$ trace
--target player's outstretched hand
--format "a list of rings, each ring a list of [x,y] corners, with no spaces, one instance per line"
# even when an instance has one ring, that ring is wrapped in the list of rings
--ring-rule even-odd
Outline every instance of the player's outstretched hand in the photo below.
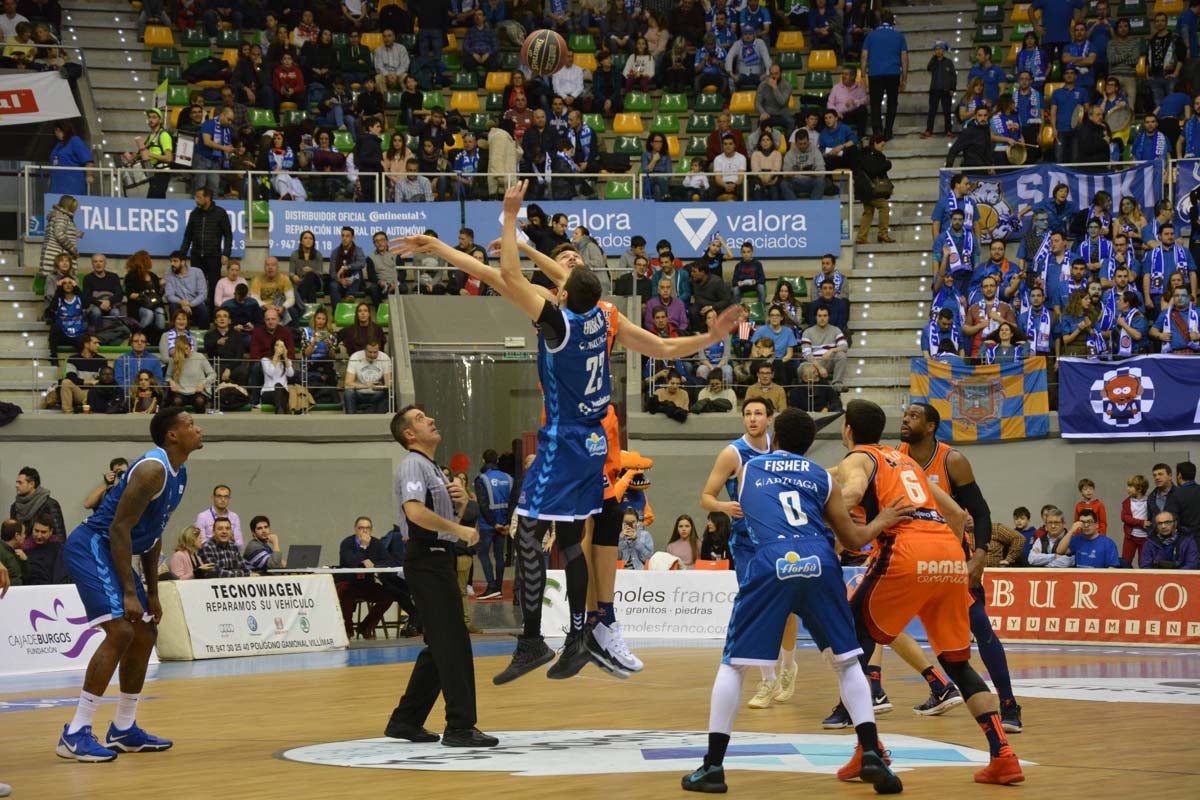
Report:
[[[505,215],[510,215],[515,219],[519,213],[524,200],[528,184],[528,180],[522,180],[505,191],[503,202],[503,211]]]
[[[732,304],[719,314],[713,329],[718,332],[721,338],[725,338],[732,334],[747,313],[745,308],[739,304]]]
[[[489,242],[485,249],[487,254],[492,257],[499,257],[501,250],[501,239],[496,239],[490,242]]]
[[[902,521],[912,517],[916,508],[908,501],[901,498],[896,498],[893,502],[881,509],[877,515],[876,519],[881,521],[885,530],[890,528]]]

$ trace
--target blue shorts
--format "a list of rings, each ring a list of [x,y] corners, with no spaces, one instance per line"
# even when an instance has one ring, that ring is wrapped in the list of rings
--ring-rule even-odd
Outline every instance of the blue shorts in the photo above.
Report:
[[[831,544],[824,541],[789,540],[763,544],[754,555],[736,598],[727,632],[722,663],[736,665],[776,664],[784,628],[789,614],[796,613],[825,658],[841,661],[861,654],[839,562]]]
[[[81,525],[68,537],[64,550],[65,562],[84,606],[89,623],[93,627],[114,619],[121,619],[124,615],[123,591],[112,558],[108,539]],[[143,621],[151,621],[147,597],[141,579],[135,572],[133,576],[135,588],[144,612]]]
[[[756,550],[742,521],[742,530],[731,532],[729,543],[736,578],[740,588],[744,578],[749,571]]]
[[[584,520],[600,512],[604,501],[604,469],[609,445],[602,425],[599,421],[591,425],[543,426],[538,433],[538,446],[535,459],[524,479],[516,514],[534,519],[552,521]]]

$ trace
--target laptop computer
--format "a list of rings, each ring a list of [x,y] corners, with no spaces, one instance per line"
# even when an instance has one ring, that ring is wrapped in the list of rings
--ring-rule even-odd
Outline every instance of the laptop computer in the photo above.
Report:
[[[293,545],[289,546],[287,557],[287,564],[289,569],[302,569],[320,567],[321,545]]]

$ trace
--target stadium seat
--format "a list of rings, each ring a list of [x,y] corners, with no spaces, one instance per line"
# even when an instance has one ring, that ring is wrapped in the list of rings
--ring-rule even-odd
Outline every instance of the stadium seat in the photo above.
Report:
[[[589,72],[593,72],[598,68],[598,64],[595,53],[580,52],[574,55],[574,64]]]
[[[1183,0],[1156,0],[1153,9],[1154,16],[1160,13],[1170,15],[1178,15],[1184,12],[1186,4]],[[1172,26],[1170,29],[1175,30]]]
[[[397,91],[389,91],[384,94],[385,100],[384,106],[386,110],[400,110],[403,101],[402,97],[402,93]]]
[[[167,91],[167,107],[186,106],[190,104],[190,88],[186,85],[169,85]]]
[[[618,135],[613,144],[613,152],[621,155],[640,156],[644,149],[644,144],[641,138],[635,135]]]
[[[1003,64],[1012,66],[1016,64],[1017,56],[1022,47],[1022,44],[1018,42],[1014,42],[1011,46]]]
[[[444,148],[447,153],[454,150],[461,150],[464,146],[464,138],[462,132],[457,132],[453,134],[453,140],[449,143]]]
[[[1045,108],[1050,109],[1050,98],[1055,90],[1062,87],[1063,83],[1059,82],[1047,81],[1044,86],[1044,94]]]
[[[723,97],[719,93],[713,92],[702,92],[697,94],[695,104],[693,110],[699,112],[718,112],[723,109],[724,103]]]
[[[693,566],[693,570],[706,571],[722,571],[730,569],[730,559],[725,559],[715,560],[695,559]]]
[[[348,34],[341,32],[334,32],[332,35],[332,43],[334,47],[340,49],[346,47],[348,44]]]
[[[171,29],[165,26],[149,25],[145,28],[144,41],[144,46],[151,48],[174,48],[175,42]]]
[[[404,33],[397,36],[397,41],[406,48],[410,55],[415,53],[416,51],[417,38],[415,33]]]
[[[807,283],[805,278],[801,275],[793,276],[781,276],[777,282],[777,286],[785,282],[790,285],[794,296],[800,298],[808,296]]]
[[[217,46],[224,48],[233,48],[235,51],[239,49],[242,42],[241,34],[237,31],[231,30],[219,30],[217,38]]]
[[[485,101],[485,109],[490,112],[502,112],[505,110],[503,92],[499,91],[493,91],[487,93]]]
[[[1145,17],[1147,13],[1146,5],[1144,0],[1119,0],[1116,10],[1118,17]]]
[[[984,23],[976,27],[973,40],[976,45],[997,42],[1003,40],[1003,28],[1001,24],[995,23]]]
[[[277,123],[274,115],[269,109],[247,108],[247,118],[252,127],[256,129],[266,129],[275,127]]]
[[[756,91],[737,91],[732,94],[729,107],[730,112],[737,113],[753,113],[755,108]]]
[[[502,51],[500,55],[500,69],[510,73],[519,69],[519,52],[511,50],[509,51]]]
[[[685,155],[679,158],[675,162],[675,172],[678,174],[685,174],[690,172],[693,158]]]
[[[574,34],[569,37],[568,44],[568,49],[577,53],[594,53],[597,49],[595,41],[590,34]]]
[[[811,71],[806,75],[804,88],[807,90],[828,90],[832,89],[833,83],[832,73],[826,71]]]
[[[223,60],[229,65],[231,69],[236,67],[239,54],[238,50],[235,48],[224,48],[222,55]]]
[[[341,302],[336,305],[334,313],[334,324],[339,328],[347,327],[354,324],[355,316],[356,303],[352,302]]]
[[[680,93],[665,93],[660,97],[658,109],[659,113],[684,113],[688,111],[687,100],[687,95]]]
[[[478,89],[478,78],[475,72],[471,71],[461,71],[453,74],[451,88],[454,90],[464,91],[469,90],[473,92]]]
[[[381,302],[377,309],[376,316],[376,324],[385,328],[390,326],[390,303],[386,302]]]
[[[372,51],[381,45],[383,38],[381,32],[363,32],[360,37],[360,44]]]
[[[354,150],[355,143],[353,137],[348,131],[343,131],[339,130],[334,132],[333,147],[342,153],[348,153]]]
[[[803,68],[803,53],[799,51],[783,51],[778,54],[776,61],[784,71],[798,70]]]
[[[689,119],[686,130],[688,134],[697,133],[709,133],[715,129],[715,122],[713,114],[703,113],[693,113]]]
[[[444,51],[442,55],[442,61],[446,69],[451,72],[456,72],[462,69],[462,63],[460,53],[456,51],[452,52],[446,52]]]
[[[446,42],[443,48],[443,54],[458,54],[461,49],[457,35],[453,32],[448,32],[446,35]]]
[[[152,65],[173,65],[178,66],[180,62],[178,53],[174,47],[163,46],[153,48],[151,54],[151,61]]]
[[[786,51],[800,51],[805,49],[805,45],[803,35],[799,30],[794,31],[781,31],[778,36],[775,46],[776,50],[781,52]]]
[[[1033,23],[1020,23],[1015,25],[1011,34],[1010,33],[1009,41],[1018,43],[1023,42],[1025,35],[1030,32],[1034,32],[1034,28]]]
[[[198,27],[190,30],[186,30],[182,32],[181,43],[184,48],[204,48],[209,47],[209,41],[203,30]]]
[[[424,93],[423,106],[424,110],[432,110],[437,107],[444,107],[443,98],[441,91],[428,91]]]
[[[639,134],[645,131],[642,123],[641,116],[636,113],[620,113],[615,115],[613,129],[616,134]]]
[[[835,50],[814,50],[809,53],[808,66],[808,71],[831,71],[837,69],[837,56]]]
[[[1149,31],[1149,22],[1145,16],[1139,16],[1128,18],[1130,26],[1130,33],[1132,37],[1137,38],[1148,36]]]
[[[707,152],[707,144],[706,137],[701,135],[689,135],[683,151],[689,156],[706,156]]]
[[[486,134],[493,124],[492,117],[485,113],[470,113],[467,119],[467,129],[477,134],[483,134],[486,138]]]
[[[979,6],[975,18],[977,23],[1001,23],[1004,19],[1004,7],[1001,3],[995,2],[988,2]]]
[[[1022,23],[1031,21],[1029,9],[1030,3],[1016,3],[1013,6],[1011,15],[1009,19],[1011,23]]]
[[[489,92],[502,92],[508,85],[511,79],[511,74],[507,72],[490,72],[486,75],[485,82],[485,90]]]
[[[171,65],[161,66],[159,67],[157,79],[159,83],[166,81],[172,84],[181,84],[186,83],[182,76],[182,68],[178,63]]]
[[[297,103],[288,101],[284,101],[279,104],[280,111],[291,111],[298,110],[299,107]],[[203,82],[199,85],[202,85],[207,82]]]
[[[671,134],[665,137],[667,141],[668,149],[668,153],[672,159],[678,159],[681,154],[679,135]]]
[[[764,305],[756,299],[753,300],[743,299],[742,304],[745,308],[750,321],[759,325],[765,323],[766,319]]]
[[[652,111],[652,100],[648,93],[635,91],[626,94],[624,100],[624,109],[626,112],[649,113]]]
[[[188,52],[187,62],[189,66],[212,56],[212,51],[208,46],[191,49]]]
[[[270,220],[269,203],[265,200],[256,200],[251,203],[251,221],[252,225],[259,225],[263,226],[268,225]]]
[[[32,291],[38,295],[43,295],[47,278],[46,273],[39,272],[34,277]]]
[[[618,180],[606,180],[603,185],[603,199],[608,200],[626,200],[633,199],[633,180],[630,178]]]
[[[673,135],[679,133],[679,120],[674,114],[655,114],[652,121],[650,131],[656,133],[669,134]]]
[[[307,111],[297,109],[292,109],[290,110],[282,110],[280,114],[280,123],[284,128],[301,126],[308,117]]]
[[[420,143],[419,137],[413,134],[406,134],[405,137],[406,147],[414,153],[418,151]]]
[[[1136,77],[1140,79],[1145,79],[1147,76],[1147,60],[1144,54],[1140,56],[1135,68]]]
[[[751,115],[743,113],[734,113],[730,115],[731,121],[731,127],[744,133],[748,133],[753,129],[755,120]]]
[[[583,122],[595,133],[604,133],[607,129],[603,115],[599,113],[589,113],[583,115]]]

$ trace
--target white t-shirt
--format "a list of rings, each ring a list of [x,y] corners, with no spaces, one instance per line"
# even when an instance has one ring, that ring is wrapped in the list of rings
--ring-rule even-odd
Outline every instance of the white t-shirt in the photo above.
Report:
[[[1140,499],[1130,497],[1130,511],[1132,516],[1137,519],[1148,519],[1148,499],[1144,497]],[[1148,531],[1138,526],[1134,526],[1131,530],[1131,535],[1135,538],[1148,538]]]
[[[347,376],[353,376],[356,383],[365,385],[374,384],[384,385],[386,376],[392,372],[392,364],[389,356],[381,350],[373,361],[369,359],[365,349],[357,352],[349,359],[347,366]]]
[[[732,157],[727,157],[723,152],[713,159],[712,166],[713,172],[718,173],[723,183],[733,183],[738,181],[740,175],[747,170],[747,164],[745,156],[735,151]]]
[[[342,4],[350,14],[357,16],[361,15],[363,12],[363,4],[362,0],[342,0]]]
[[[3,34],[3,41],[10,41],[15,40],[16,36],[16,26],[22,22],[28,22],[27,18],[19,14],[15,14],[11,19],[5,15],[0,14],[0,34]]]

